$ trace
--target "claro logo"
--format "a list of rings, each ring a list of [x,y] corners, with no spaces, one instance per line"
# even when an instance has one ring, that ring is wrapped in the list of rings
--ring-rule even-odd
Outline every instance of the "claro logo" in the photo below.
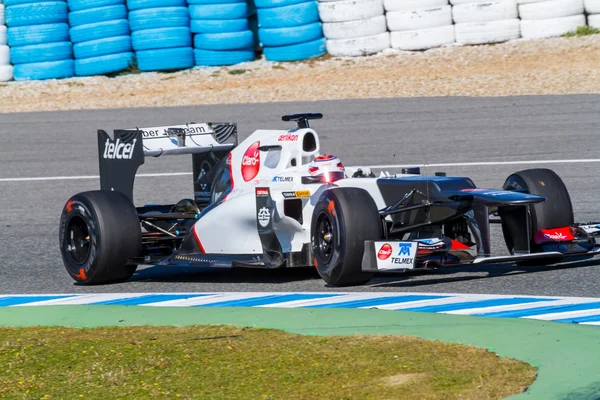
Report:
[[[246,151],[243,157],[242,162],[241,171],[243,179],[247,182],[255,178],[260,170],[260,153],[259,148],[260,144],[259,140],[250,146]]]
[[[380,260],[386,260],[391,256],[392,252],[392,248],[390,244],[386,243],[385,243],[379,250],[377,255]]]
[[[132,159],[137,139],[134,139],[132,143],[122,143],[119,138],[113,144],[110,139],[107,139],[103,156],[104,159]]]

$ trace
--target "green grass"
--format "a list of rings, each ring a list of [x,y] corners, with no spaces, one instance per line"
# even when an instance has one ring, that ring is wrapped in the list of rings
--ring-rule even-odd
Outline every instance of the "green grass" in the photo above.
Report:
[[[598,29],[588,26],[579,26],[575,31],[571,31],[561,36],[566,37],[578,37],[592,35],[596,34],[600,34],[600,29]]]
[[[294,335],[275,330],[242,328],[222,326],[192,326],[188,327],[117,327],[88,329],[66,328],[0,328],[0,397],[24,399],[57,398],[63,399],[86,398],[102,399],[147,398],[258,399],[400,399],[503,398],[523,391],[535,378],[537,369],[523,362],[500,358],[495,354],[476,348],[398,336],[324,337]]]
[[[248,71],[245,69],[234,69],[227,72],[231,75],[240,75],[245,73]]]

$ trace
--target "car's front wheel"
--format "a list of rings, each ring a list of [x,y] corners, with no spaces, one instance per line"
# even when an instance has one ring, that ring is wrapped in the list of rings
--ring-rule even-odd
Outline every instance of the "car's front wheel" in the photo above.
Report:
[[[330,285],[339,286],[360,285],[368,282],[373,277],[373,273],[361,271],[365,240],[380,240],[383,234],[381,220],[377,207],[372,197],[363,188],[332,188],[323,192],[314,209],[311,225],[311,240],[315,266],[322,279]]]
[[[60,221],[59,234],[59,241],[63,262],[70,276],[78,282],[85,284],[113,283],[129,279],[137,269],[137,265],[133,264],[128,260],[141,256],[142,250],[141,232],[139,218],[134,205],[125,195],[119,192],[98,190],[80,193],[70,198],[63,209]]]

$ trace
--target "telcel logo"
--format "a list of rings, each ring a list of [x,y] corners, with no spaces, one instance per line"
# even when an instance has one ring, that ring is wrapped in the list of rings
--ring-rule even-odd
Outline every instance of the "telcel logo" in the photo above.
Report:
[[[114,144],[108,138],[105,145],[105,150],[103,156],[104,159],[131,159],[133,156],[133,151],[137,142],[137,138],[133,140],[132,144],[126,143],[128,144],[121,143],[119,137]]]

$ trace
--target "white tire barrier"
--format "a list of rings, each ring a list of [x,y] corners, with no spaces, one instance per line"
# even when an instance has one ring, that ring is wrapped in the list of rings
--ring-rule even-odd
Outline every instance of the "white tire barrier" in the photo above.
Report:
[[[378,16],[354,21],[323,23],[323,30],[324,36],[328,39],[348,39],[371,36],[381,34],[387,32],[386,17],[382,15]]]
[[[372,55],[380,52],[390,47],[390,32],[381,33],[381,34],[365,37],[346,39],[334,39],[325,41],[328,53],[337,57],[352,57]]]
[[[9,81],[13,79],[14,71],[14,69],[12,65],[0,65],[0,82],[5,82]]]
[[[455,25],[447,25],[445,26],[409,31],[401,31],[391,32],[390,35],[391,47],[397,49],[408,51],[425,50],[451,44],[455,41]]]
[[[521,34],[524,39],[541,39],[560,36],[568,32],[576,30],[578,26],[582,26],[586,24],[586,20],[585,15],[581,14],[582,15],[577,15],[558,18],[534,20],[521,20]]]
[[[444,6],[449,4],[448,0],[383,0],[383,4],[386,11],[411,11],[421,9],[436,8]]]
[[[409,11],[391,11],[386,13],[387,25],[390,31],[414,31],[424,29],[440,27],[452,25],[452,10],[450,5],[448,5],[437,8]]]
[[[343,0],[341,1],[319,2],[318,7],[320,19],[324,22],[340,22],[351,21],[375,17],[384,14],[383,1],[381,0]]]
[[[596,14],[592,15],[589,15],[588,18],[588,22],[589,26],[593,28],[600,29],[600,14]]]
[[[584,0],[584,7],[585,11],[589,14],[600,14],[600,0]]]
[[[518,7],[521,20],[546,20],[583,14],[584,10],[583,0],[549,0],[540,2],[521,4]]]
[[[455,27],[456,42],[463,45],[478,44],[483,44],[498,43],[520,38],[520,22],[517,18],[516,19],[508,20],[468,23],[456,24]]]
[[[482,3],[470,3],[455,5],[452,10],[453,19],[456,24],[461,23],[466,23],[483,22],[505,20],[510,20],[518,18],[518,10],[516,0],[498,0]]]
[[[335,1],[319,0],[318,6],[320,19],[323,23],[323,33],[326,40],[326,49],[329,54],[338,57],[352,57],[375,54],[390,48],[390,34],[387,30],[387,25],[383,0],[347,0]]]

